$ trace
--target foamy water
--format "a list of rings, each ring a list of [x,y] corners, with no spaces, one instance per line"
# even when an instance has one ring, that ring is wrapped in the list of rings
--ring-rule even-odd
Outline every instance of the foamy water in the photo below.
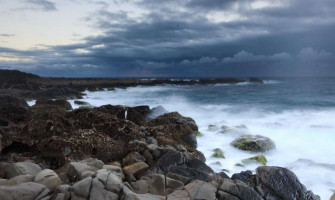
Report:
[[[208,103],[204,100],[193,98],[188,94],[192,88],[197,86],[140,86],[124,89],[115,89],[114,91],[84,92],[88,95],[83,100],[94,106],[100,106],[105,104],[134,106],[143,105],[149,105],[151,108],[156,106],[161,105],[169,111],[177,111],[183,115],[191,117],[195,120],[199,127],[199,131],[205,135],[198,137],[198,150],[202,151],[207,159],[207,164],[217,171],[221,171],[222,169],[229,170],[228,175],[242,171],[249,170],[253,171],[257,168],[258,164],[245,165],[245,168],[234,165],[243,159],[260,154],[247,152],[239,150],[231,146],[230,143],[239,136],[243,134],[259,134],[270,138],[276,143],[276,149],[265,153],[269,166],[277,166],[286,167],[293,171],[304,185],[315,193],[321,196],[322,199],[329,199],[333,193],[335,188],[335,117],[335,109],[331,108],[323,109],[303,109],[299,107],[295,109],[280,110],[264,109],[253,102],[242,106],[238,103],[233,104],[234,100],[225,103],[222,101]],[[224,152],[226,159],[211,158],[213,148],[221,148]],[[242,125],[247,126],[247,129],[232,128],[232,131],[225,133],[220,133],[223,125],[231,127]],[[208,125],[216,125],[216,129],[208,129]],[[232,86],[235,87],[249,87],[243,84]],[[71,99],[71,103],[74,108],[78,108]],[[272,81],[268,84],[280,83]],[[212,85],[206,87],[216,87]]]

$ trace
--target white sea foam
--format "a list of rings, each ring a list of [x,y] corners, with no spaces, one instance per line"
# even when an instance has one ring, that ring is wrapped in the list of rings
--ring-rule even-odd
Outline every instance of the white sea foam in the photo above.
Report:
[[[335,134],[335,128],[333,127],[335,123],[335,110],[291,110],[278,113],[272,112],[266,112],[260,108],[254,107],[241,111],[237,112],[233,105],[217,104],[198,104],[190,101],[184,97],[175,94],[175,90],[184,90],[186,87],[166,86],[158,86],[146,87],[140,86],[123,89],[115,89],[115,91],[106,91],[92,92],[86,91],[87,95],[83,100],[94,106],[98,106],[107,104],[135,106],[138,105],[148,105],[151,107],[161,105],[169,111],[178,111],[183,115],[193,117],[199,126],[199,131],[205,135],[198,138],[198,149],[203,152],[207,159],[207,163],[217,171],[222,169],[226,169],[230,171],[229,175],[249,169],[253,170],[257,168],[257,164],[249,165],[244,168],[235,166],[236,163],[240,163],[242,159],[250,157],[258,154],[241,151],[231,146],[230,143],[241,134],[236,131],[232,131],[224,134],[219,132],[222,125],[232,127],[246,124],[248,133],[262,135],[270,138],[276,143],[276,149],[264,154],[268,160],[268,165],[286,167],[295,172],[299,179],[309,189],[320,195],[322,199],[329,199],[335,187],[335,169],[333,165],[328,166],[311,164],[307,162],[297,162],[298,159],[307,159],[317,163],[335,164],[335,142],[334,138]],[[211,158],[212,150],[217,147],[224,151],[226,159]],[[208,130],[208,126],[212,124],[217,125],[217,131],[212,131]],[[169,95],[159,96],[156,93],[162,91]],[[79,107],[70,101],[74,108]],[[219,161],[221,166],[215,163]]]

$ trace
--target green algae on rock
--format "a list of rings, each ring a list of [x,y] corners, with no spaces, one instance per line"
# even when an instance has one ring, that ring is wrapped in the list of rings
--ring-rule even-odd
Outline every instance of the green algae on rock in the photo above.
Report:
[[[211,157],[216,158],[225,158],[223,151],[219,148],[215,148],[214,150],[213,148],[213,152],[214,152]]]
[[[274,142],[270,139],[266,137],[259,135],[244,135],[240,137],[239,137],[232,142],[231,145],[237,148],[245,151],[258,152],[264,152],[275,148],[275,146]]]
[[[259,155],[245,159],[242,160],[242,163],[247,164],[253,163],[257,162],[262,164],[265,165],[267,164],[267,160],[265,156],[263,155]]]

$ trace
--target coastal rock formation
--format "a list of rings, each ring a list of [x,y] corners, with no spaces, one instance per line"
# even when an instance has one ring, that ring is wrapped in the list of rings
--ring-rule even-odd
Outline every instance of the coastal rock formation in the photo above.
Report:
[[[315,200],[319,198],[304,187],[293,173],[287,169],[275,167],[259,167],[254,174],[247,172],[233,175],[232,179],[223,172],[217,174],[205,163],[205,159],[202,153],[196,150],[197,144],[196,138],[194,133],[198,128],[194,120],[176,113],[167,113],[148,121],[146,116],[151,112],[148,106],[131,107],[107,105],[95,108],[82,108],[73,110],[65,100],[38,100],[35,106],[29,108],[20,99],[7,98],[1,105],[0,116],[6,116],[10,126],[0,126],[1,137],[0,172],[0,199],[10,200],[15,199],[37,199],[50,200],[89,199],[94,200],[127,199],[236,199],[244,200],[253,199],[282,199]],[[24,114],[18,119],[7,110],[7,105],[13,112],[25,110]]]

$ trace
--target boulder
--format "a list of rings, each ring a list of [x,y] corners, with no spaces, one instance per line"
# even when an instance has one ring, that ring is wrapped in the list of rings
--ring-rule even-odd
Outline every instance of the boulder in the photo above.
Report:
[[[91,188],[89,197],[90,196],[89,200],[116,200],[118,199],[118,195],[112,192],[108,191],[105,189],[105,185],[96,177],[97,178],[93,178],[92,183],[92,184]]]
[[[8,186],[0,186],[0,199],[3,200],[34,200],[41,199],[47,196],[49,196],[48,195],[50,191],[43,185],[37,183],[31,182],[27,182],[29,183],[23,183],[18,185]]]
[[[145,172],[149,169],[149,166],[144,162],[139,162],[125,167],[124,166],[123,171],[127,178],[128,179],[134,180],[135,177]]]
[[[239,149],[247,151],[256,152],[264,152],[275,148],[275,146],[274,142],[270,139],[266,137],[258,135],[244,135],[240,137],[239,137],[232,142],[231,145]]]
[[[152,179],[150,183],[150,193],[153,194],[158,195],[165,196],[165,191],[166,183],[165,176],[160,174],[156,174],[152,176]]]
[[[84,172],[91,171],[89,172],[94,172],[98,170],[96,167],[93,167],[88,165],[84,163],[76,162],[71,162],[68,167],[66,173],[71,181],[81,180],[83,177]]]
[[[258,187],[262,188],[264,195],[265,196],[271,199],[287,199],[308,200],[318,200],[321,198],[318,196],[313,194],[313,192],[306,189],[306,187],[301,183],[296,175],[291,171],[285,168],[277,167],[262,166],[256,169],[256,175],[253,179],[249,179],[248,183],[254,188]]]
[[[185,159],[181,153],[174,150],[171,150],[169,151],[160,157],[156,164],[157,168],[162,170],[163,172],[167,172],[170,166],[174,166],[183,164],[185,163]]]
[[[57,174],[52,170],[48,169],[45,169],[41,171],[35,176],[34,181],[35,182],[46,186],[50,191],[54,191],[60,186],[61,182],[61,181]]]
[[[8,180],[6,179],[0,179],[4,181],[1,181],[0,186],[11,186],[18,185],[22,183],[32,182],[34,178],[35,177],[29,174],[24,174],[26,175],[22,175],[16,176]]]
[[[94,158],[90,158],[83,160],[82,160],[78,162],[86,164],[92,167],[94,167],[98,169],[102,169],[104,165],[104,164],[101,160]]]
[[[122,165],[124,166],[126,166],[139,162],[143,161],[142,162],[146,161],[145,157],[138,152],[130,152],[126,157],[122,159]]]
[[[198,127],[194,120],[191,118],[182,116],[177,112],[170,112],[172,113],[167,113],[160,116],[150,121],[149,122],[149,126],[153,126],[171,124],[169,123],[178,124],[182,124],[186,125],[192,129],[194,131],[198,131]]]
[[[90,190],[92,183],[93,178],[92,177],[88,177],[74,184],[72,187],[73,192],[78,195],[82,197],[88,197],[89,195]]]
[[[97,171],[97,175],[96,176],[99,180],[101,182],[104,184],[106,190],[112,192],[116,194],[118,194],[122,188],[122,180],[120,176],[116,173],[112,171],[110,171],[106,169],[102,169]]]
[[[149,193],[150,187],[149,189],[150,185],[149,187],[149,181],[147,180],[139,180],[135,182],[133,182],[132,181],[131,186],[136,193],[141,194]]]
[[[41,171],[41,167],[36,164],[29,162],[18,162],[16,163],[10,164],[5,166],[4,172],[5,178],[10,179],[15,176],[29,174],[34,176]]]

